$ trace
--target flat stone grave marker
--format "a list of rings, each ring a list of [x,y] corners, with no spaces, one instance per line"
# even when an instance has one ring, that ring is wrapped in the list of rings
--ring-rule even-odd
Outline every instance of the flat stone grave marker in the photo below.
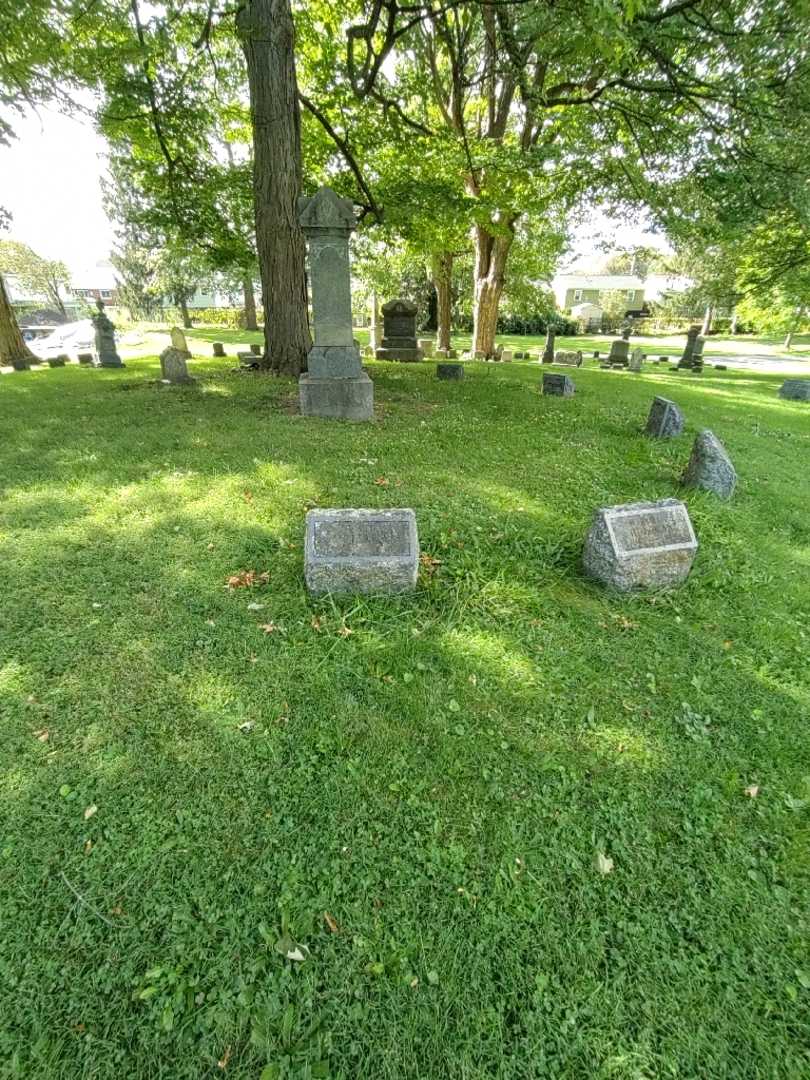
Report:
[[[542,388],[543,394],[547,394],[568,397],[574,396],[575,391],[575,386],[570,376],[562,374],[552,373],[543,373]]]
[[[398,593],[416,586],[420,553],[415,514],[411,508],[393,509],[317,509],[309,511],[306,517],[305,542],[305,576],[307,587],[312,594],[335,593]]]
[[[591,528],[586,538],[583,559],[584,571],[591,577],[611,587],[624,591],[639,588],[657,588],[678,585],[686,579],[693,563],[698,544],[685,503],[675,499],[665,499],[657,502],[641,502],[600,508],[596,511]]]
[[[554,359],[554,363],[558,365],[580,367],[583,361],[582,351],[572,351],[558,350],[555,355]]]
[[[69,356],[63,353],[48,359],[48,363],[51,368],[63,367],[69,360]]]
[[[682,485],[709,491],[723,498],[729,498],[736,488],[737,475],[730,458],[720,440],[709,430],[704,430],[699,433],[694,442],[688,464],[682,478]]]
[[[78,354],[78,361],[80,365],[92,365],[94,361],[94,358],[92,353],[83,352]]]
[[[628,363],[629,370],[635,373],[640,373],[643,367],[644,355],[643,351],[638,347],[633,350]]]
[[[459,380],[464,378],[464,366],[460,363],[437,363],[436,377],[441,380]]]
[[[226,356],[224,345],[222,342],[213,342],[213,356],[215,357],[222,358]]]
[[[417,339],[417,345],[425,357],[431,357],[433,356],[435,344],[434,339],[430,338]]]
[[[666,438],[678,436],[682,433],[684,425],[684,417],[679,407],[673,401],[657,395],[653,400],[645,429],[645,434],[659,438]]]
[[[785,381],[780,388],[779,393],[779,397],[787,400],[802,401],[810,401],[810,380],[802,379],[791,379]]]
[[[188,375],[186,354],[173,346],[168,346],[160,355],[161,370],[163,383],[174,385],[188,384],[195,381]]]
[[[517,358],[519,354],[514,353],[512,350],[502,349],[499,356],[500,360],[504,362],[513,362],[513,357]]]

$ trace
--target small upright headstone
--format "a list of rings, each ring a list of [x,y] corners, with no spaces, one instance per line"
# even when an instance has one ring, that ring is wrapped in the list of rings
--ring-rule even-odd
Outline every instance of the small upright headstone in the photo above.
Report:
[[[668,363],[670,357],[662,355],[658,358],[658,363]]]
[[[69,355],[64,353],[48,359],[49,368],[64,367],[69,360]]]
[[[93,354],[91,353],[82,352],[77,354],[78,361],[80,365],[93,365]]]
[[[171,347],[184,355],[187,359],[191,357],[191,353],[188,348],[187,341],[184,331],[175,325],[170,331],[171,343]]]
[[[513,356],[517,358],[517,354],[513,353],[513,351],[508,349],[501,349],[499,359],[504,362],[513,362]]]
[[[262,356],[263,352],[263,347],[261,343],[250,343],[250,352],[255,356]]]
[[[462,363],[437,363],[436,377],[440,380],[445,380],[449,381],[456,380],[464,379],[464,368]]]
[[[629,370],[635,373],[640,373],[643,367],[644,355],[642,349],[637,347],[637,348],[633,350],[628,363]]]
[[[96,362],[99,367],[108,368],[120,368],[125,366],[117,352],[115,342],[115,328],[105,312],[105,306],[102,300],[96,300],[97,314],[92,317],[95,333]]]
[[[402,299],[395,299],[382,306],[383,322],[383,337],[381,345],[376,351],[376,359],[409,362],[421,361],[423,355],[417,344],[416,335],[416,322],[417,306],[409,301]]]
[[[552,373],[543,373],[542,386],[543,394],[571,397],[575,392],[575,386],[570,376],[562,374]]]
[[[641,502],[601,508],[597,510],[585,543],[583,562],[586,573],[604,584],[620,590],[673,586],[685,580],[691,568],[698,546],[686,506],[677,499],[666,499],[658,502]]]
[[[595,359],[599,359],[600,355],[600,351],[596,349],[593,353],[593,358]]]
[[[435,353],[435,358],[449,359],[453,359],[457,357],[457,350],[450,348],[445,349],[441,348],[436,348]]]
[[[361,366],[359,353],[353,341],[350,280],[349,237],[356,224],[351,200],[340,198],[331,189],[323,187],[311,198],[301,197],[298,202],[300,225],[308,241],[314,330],[314,343],[308,355],[308,371],[299,378],[300,409],[303,415],[338,418],[359,421],[373,419],[373,383]]]
[[[555,355],[554,359],[554,363],[558,365],[580,367],[583,361],[582,351],[570,351],[558,350]]]
[[[697,341],[700,335],[701,326],[697,325],[692,325],[687,332],[687,341],[682,355],[678,363],[678,368],[683,369],[691,368],[693,365],[693,358],[695,353]]]
[[[692,487],[710,491],[724,499],[733,495],[737,480],[737,475],[733,465],[723,445],[710,430],[703,430],[698,434],[693,445],[689,462],[682,478],[682,484],[687,487]]]
[[[31,366],[31,361],[30,357],[25,356],[23,357],[16,357],[11,359],[11,365],[15,371],[23,371],[30,370]]]
[[[555,347],[555,342],[556,332],[554,328],[549,326],[547,330],[545,345],[542,356],[542,363],[549,364],[554,363]]]
[[[413,509],[316,509],[308,512],[306,519],[305,544],[305,576],[308,589],[312,594],[335,593],[396,593],[416,586],[420,554],[415,515]]]
[[[645,430],[645,434],[655,437],[662,438],[676,437],[682,433],[684,425],[684,417],[679,407],[672,401],[663,397],[657,396],[653,399]]]
[[[810,401],[810,380],[804,379],[789,379],[784,382],[780,388],[779,393],[779,397],[787,400],[800,401]]]
[[[433,338],[424,339],[418,339],[417,344],[418,347],[422,352],[425,357],[432,357],[434,352],[435,343]]]
[[[164,383],[175,385],[190,383],[194,381],[188,374],[187,365],[187,357],[183,351],[170,345],[160,355],[162,379]]]
[[[222,358],[226,356],[224,345],[222,342],[213,342],[213,356],[218,358]]]
[[[629,362],[629,341],[623,337],[612,341],[607,363],[612,367],[627,367]]]

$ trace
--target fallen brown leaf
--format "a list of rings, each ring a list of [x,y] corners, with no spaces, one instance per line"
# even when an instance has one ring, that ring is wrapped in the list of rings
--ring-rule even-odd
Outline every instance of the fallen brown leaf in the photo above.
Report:
[[[744,790],[744,794],[752,799],[757,797],[759,792],[759,786],[754,784],[747,786]]]
[[[317,616],[313,616],[311,623],[311,627],[316,631],[321,631],[323,627],[324,621],[322,617]]]
[[[374,484],[378,486],[389,486],[389,480],[384,476],[380,476],[374,480]]]
[[[339,928],[338,925],[334,919],[326,910],[323,914],[324,921],[325,921],[331,933],[335,934],[339,932]]]
[[[352,630],[344,624],[337,631],[340,636],[346,638],[354,633]]]
[[[265,624],[257,624],[259,628],[263,630],[265,634],[270,634],[274,632],[278,629],[275,623],[270,622]]]
[[[49,739],[49,731],[46,729],[44,729],[39,731],[35,731],[34,734],[38,741],[43,742],[47,742]]]
[[[231,1045],[228,1045],[225,1050],[222,1056],[217,1063],[218,1067],[222,1070],[227,1068],[231,1056],[232,1050]]]

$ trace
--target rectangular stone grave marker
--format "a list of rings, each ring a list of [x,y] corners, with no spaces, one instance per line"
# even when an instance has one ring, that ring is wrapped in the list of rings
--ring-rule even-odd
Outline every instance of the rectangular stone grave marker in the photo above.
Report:
[[[800,379],[791,379],[785,381],[780,388],[779,393],[779,397],[787,400],[802,401],[810,401],[810,380]]]
[[[570,376],[562,374],[550,373],[544,373],[542,383],[543,394],[554,395],[568,397],[573,396],[575,392],[575,386]]]
[[[698,545],[686,506],[677,499],[667,499],[657,502],[640,502],[597,509],[590,531],[586,538],[583,562],[586,573],[606,585],[622,590],[673,586],[685,580],[692,566]]]
[[[430,338],[430,339],[423,338],[417,340],[417,345],[425,357],[431,357],[433,356],[435,344],[434,339]]]
[[[662,438],[674,437],[682,434],[684,423],[684,417],[678,406],[672,401],[663,397],[657,396],[653,399],[645,430],[645,434],[655,437]]]
[[[581,350],[573,351],[558,350],[555,355],[554,359],[554,363],[558,365],[580,367],[582,364],[583,359]]]
[[[223,342],[213,342],[213,356],[216,357],[221,358],[226,356]]]
[[[405,508],[384,510],[362,509],[318,509],[309,511],[306,518],[305,543],[305,578],[308,589],[312,594],[335,593],[395,593],[416,587],[420,553],[414,510]]]
[[[459,380],[464,378],[464,368],[462,363],[437,363],[436,377],[440,380]]]
[[[78,361],[80,365],[92,365],[94,361],[94,358],[92,353],[83,352],[78,354]]]

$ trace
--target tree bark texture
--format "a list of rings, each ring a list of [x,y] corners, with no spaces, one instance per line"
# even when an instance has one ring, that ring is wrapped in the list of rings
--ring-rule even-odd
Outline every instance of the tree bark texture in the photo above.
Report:
[[[245,329],[253,331],[258,329],[256,310],[256,304],[253,283],[251,276],[247,275],[244,279],[243,284],[244,309],[245,319]]]
[[[0,275],[0,365],[11,365],[14,361],[25,360],[31,360],[35,358],[23,339],[8,295],[2,275]]]
[[[265,365],[275,373],[296,376],[306,369],[306,358],[311,342],[308,324],[305,266],[305,242],[298,223],[297,202],[302,182],[300,118],[294,51],[294,30],[290,0],[249,0],[238,11],[236,23],[247,66],[254,148],[254,203],[258,259],[262,284],[265,325]]]
[[[437,336],[436,345],[437,349],[451,349],[451,315],[453,254],[449,252],[441,252],[433,255],[431,268],[432,280],[436,293]]]
[[[179,307],[181,314],[184,329],[192,329],[192,322],[187,304],[187,300],[185,296],[182,296],[179,301]]]
[[[712,303],[707,305],[701,330],[701,336],[707,336],[711,330],[714,316],[714,304]]]
[[[493,234],[481,225],[475,225],[473,232],[475,255],[474,282],[474,320],[472,353],[481,352],[489,359],[494,355],[499,305],[504,286],[507,259],[514,237],[514,218],[507,222],[508,232]]]

